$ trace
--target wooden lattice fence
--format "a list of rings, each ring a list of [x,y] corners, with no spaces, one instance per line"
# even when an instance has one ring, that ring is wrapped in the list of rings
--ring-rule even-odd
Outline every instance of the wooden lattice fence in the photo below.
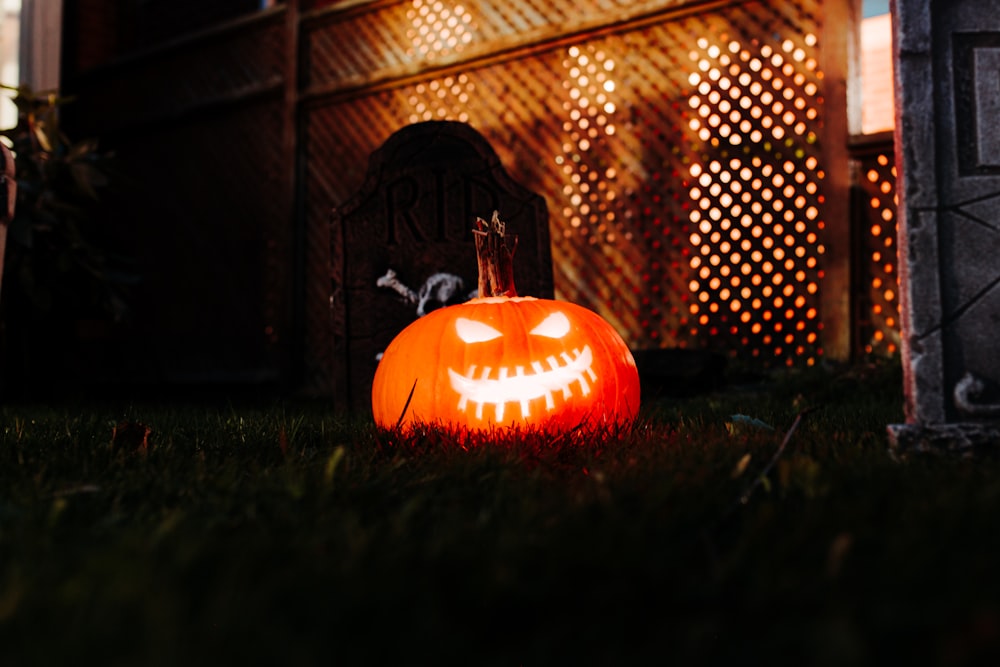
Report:
[[[896,183],[897,177],[893,145],[891,136],[881,136],[852,147],[852,164],[854,191],[853,230],[856,241],[853,295],[854,351],[857,356],[892,356],[899,353],[899,297],[897,267],[897,205]]]
[[[546,196],[550,212],[556,295],[600,311],[635,348],[712,347],[765,364],[814,364],[824,352],[822,288],[830,236],[827,164],[840,158],[825,151],[827,83],[823,66],[824,26],[817,3],[747,2],[691,7],[681,3],[613,3],[632,9],[631,20],[610,27],[608,3],[551,3],[544,14],[529,12],[530,3],[468,2],[450,10],[421,0],[317,17],[305,30],[310,61],[303,135],[312,157],[307,177],[309,246],[322,249],[327,201],[341,201],[358,185],[370,150],[398,127],[425,119],[467,121],[489,139],[516,180]],[[322,350],[322,322],[316,322],[312,350]],[[309,263],[318,277],[324,260],[318,252]],[[318,356],[317,371],[327,366]]]
[[[849,193],[846,115],[847,39],[851,3],[846,0],[385,0],[334,2],[290,1],[211,30],[78,73],[70,84],[89,93],[77,116],[124,148],[133,173],[152,183],[198,178],[220,183],[215,191],[188,183],[177,191],[189,220],[166,207],[146,207],[148,231],[136,231],[137,244],[162,241],[166,230],[191,239],[210,226],[247,243],[220,251],[235,272],[222,276],[209,254],[155,256],[160,273],[151,293],[161,302],[139,316],[164,368],[199,367],[264,368],[311,391],[330,393],[332,354],[328,260],[330,216],[362,183],[370,154],[399,128],[427,119],[467,122],[490,142],[512,179],[543,196],[549,209],[555,295],[600,311],[634,348],[712,348],[759,366],[814,364],[823,357],[847,358],[851,339]],[[205,302],[169,303],[173,282],[220,292]],[[143,161],[145,146],[178,153],[157,166]],[[179,321],[214,321],[215,329],[183,329]],[[228,344],[239,328],[250,341],[241,347]],[[161,330],[191,341],[178,350]]]

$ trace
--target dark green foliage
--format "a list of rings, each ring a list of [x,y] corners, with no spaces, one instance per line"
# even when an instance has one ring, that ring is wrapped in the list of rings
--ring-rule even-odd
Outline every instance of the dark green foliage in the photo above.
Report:
[[[129,293],[140,277],[119,234],[112,230],[114,193],[127,190],[126,180],[114,168],[113,155],[99,148],[96,139],[72,140],[61,130],[60,111],[72,101],[52,91],[34,91],[24,84],[16,88],[0,86],[13,99],[18,111],[17,125],[0,133],[14,155],[17,189],[15,213],[8,230],[0,303],[0,396],[53,395],[53,377],[62,378],[67,386],[83,379],[81,360],[93,357],[96,350],[86,342],[107,341],[107,346],[129,326]]]
[[[52,91],[34,91],[26,85],[18,87],[0,86],[9,91],[18,110],[18,125],[0,132],[11,148],[15,159],[17,190],[15,215],[10,225],[3,287],[15,301],[17,310],[11,317],[23,318],[63,310],[92,315],[96,310],[117,318],[125,315],[124,286],[134,278],[126,270],[126,260],[112,252],[111,241],[101,235],[102,226],[97,207],[99,196],[109,185],[111,156],[99,150],[97,140],[72,141],[60,128],[59,111],[69,100]]]
[[[884,425],[901,420],[898,369],[877,368],[838,374],[815,371],[703,397],[645,405],[639,425],[627,434],[573,434],[557,442],[526,433],[489,443],[434,433],[403,436],[378,433],[366,423],[339,419],[322,405],[280,404],[269,407],[4,408],[0,436],[0,664],[348,664],[552,665],[557,664],[969,664],[1000,649],[1000,533],[996,530],[1000,491],[996,461],[891,460]],[[753,487],[796,415],[811,407],[764,481]]]

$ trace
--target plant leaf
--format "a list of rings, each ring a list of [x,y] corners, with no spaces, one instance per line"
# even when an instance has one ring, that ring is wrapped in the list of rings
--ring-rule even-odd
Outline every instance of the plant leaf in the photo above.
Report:
[[[768,430],[775,430],[772,426],[761,420],[741,414],[733,414],[730,418],[734,424],[740,424]]]
[[[49,138],[48,134],[45,129],[44,123],[38,122],[33,124],[33,131],[36,139],[42,149],[47,152],[52,152],[53,148],[52,147],[53,145]]]

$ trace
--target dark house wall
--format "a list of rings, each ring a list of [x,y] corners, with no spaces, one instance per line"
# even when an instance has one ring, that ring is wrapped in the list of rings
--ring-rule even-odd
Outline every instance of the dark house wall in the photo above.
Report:
[[[292,268],[294,264],[292,119],[284,88],[291,75],[286,49],[285,13],[280,10],[259,11],[259,0],[189,1],[135,0],[77,0],[66,3],[63,91],[78,99],[64,108],[64,128],[74,136],[99,138],[102,149],[113,153],[111,184],[102,194],[101,233],[111,235],[129,258],[138,281],[128,288],[129,311],[123,321],[103,324],[75,343],[77,352],[61,369],[71,383],[109,386],[172,388],[242,386],[251,390],[286,388],[292,379]]]

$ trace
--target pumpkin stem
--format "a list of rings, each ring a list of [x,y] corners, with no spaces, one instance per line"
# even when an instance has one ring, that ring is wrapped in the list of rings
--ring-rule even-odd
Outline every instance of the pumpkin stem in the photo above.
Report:
[[[487,222],[477,216],[476,223],[477,228],[473,230],[477,254],[478,270],[478,294],[479,298],[501,296],[513,297],[517,295],[514,283],[512,258],[517,244],[517,235],[506,236],[505,231],[506,224],[500,220],[498,211],[494,211],[491,222]],[[508,239],[513,240],[508,245]]]

